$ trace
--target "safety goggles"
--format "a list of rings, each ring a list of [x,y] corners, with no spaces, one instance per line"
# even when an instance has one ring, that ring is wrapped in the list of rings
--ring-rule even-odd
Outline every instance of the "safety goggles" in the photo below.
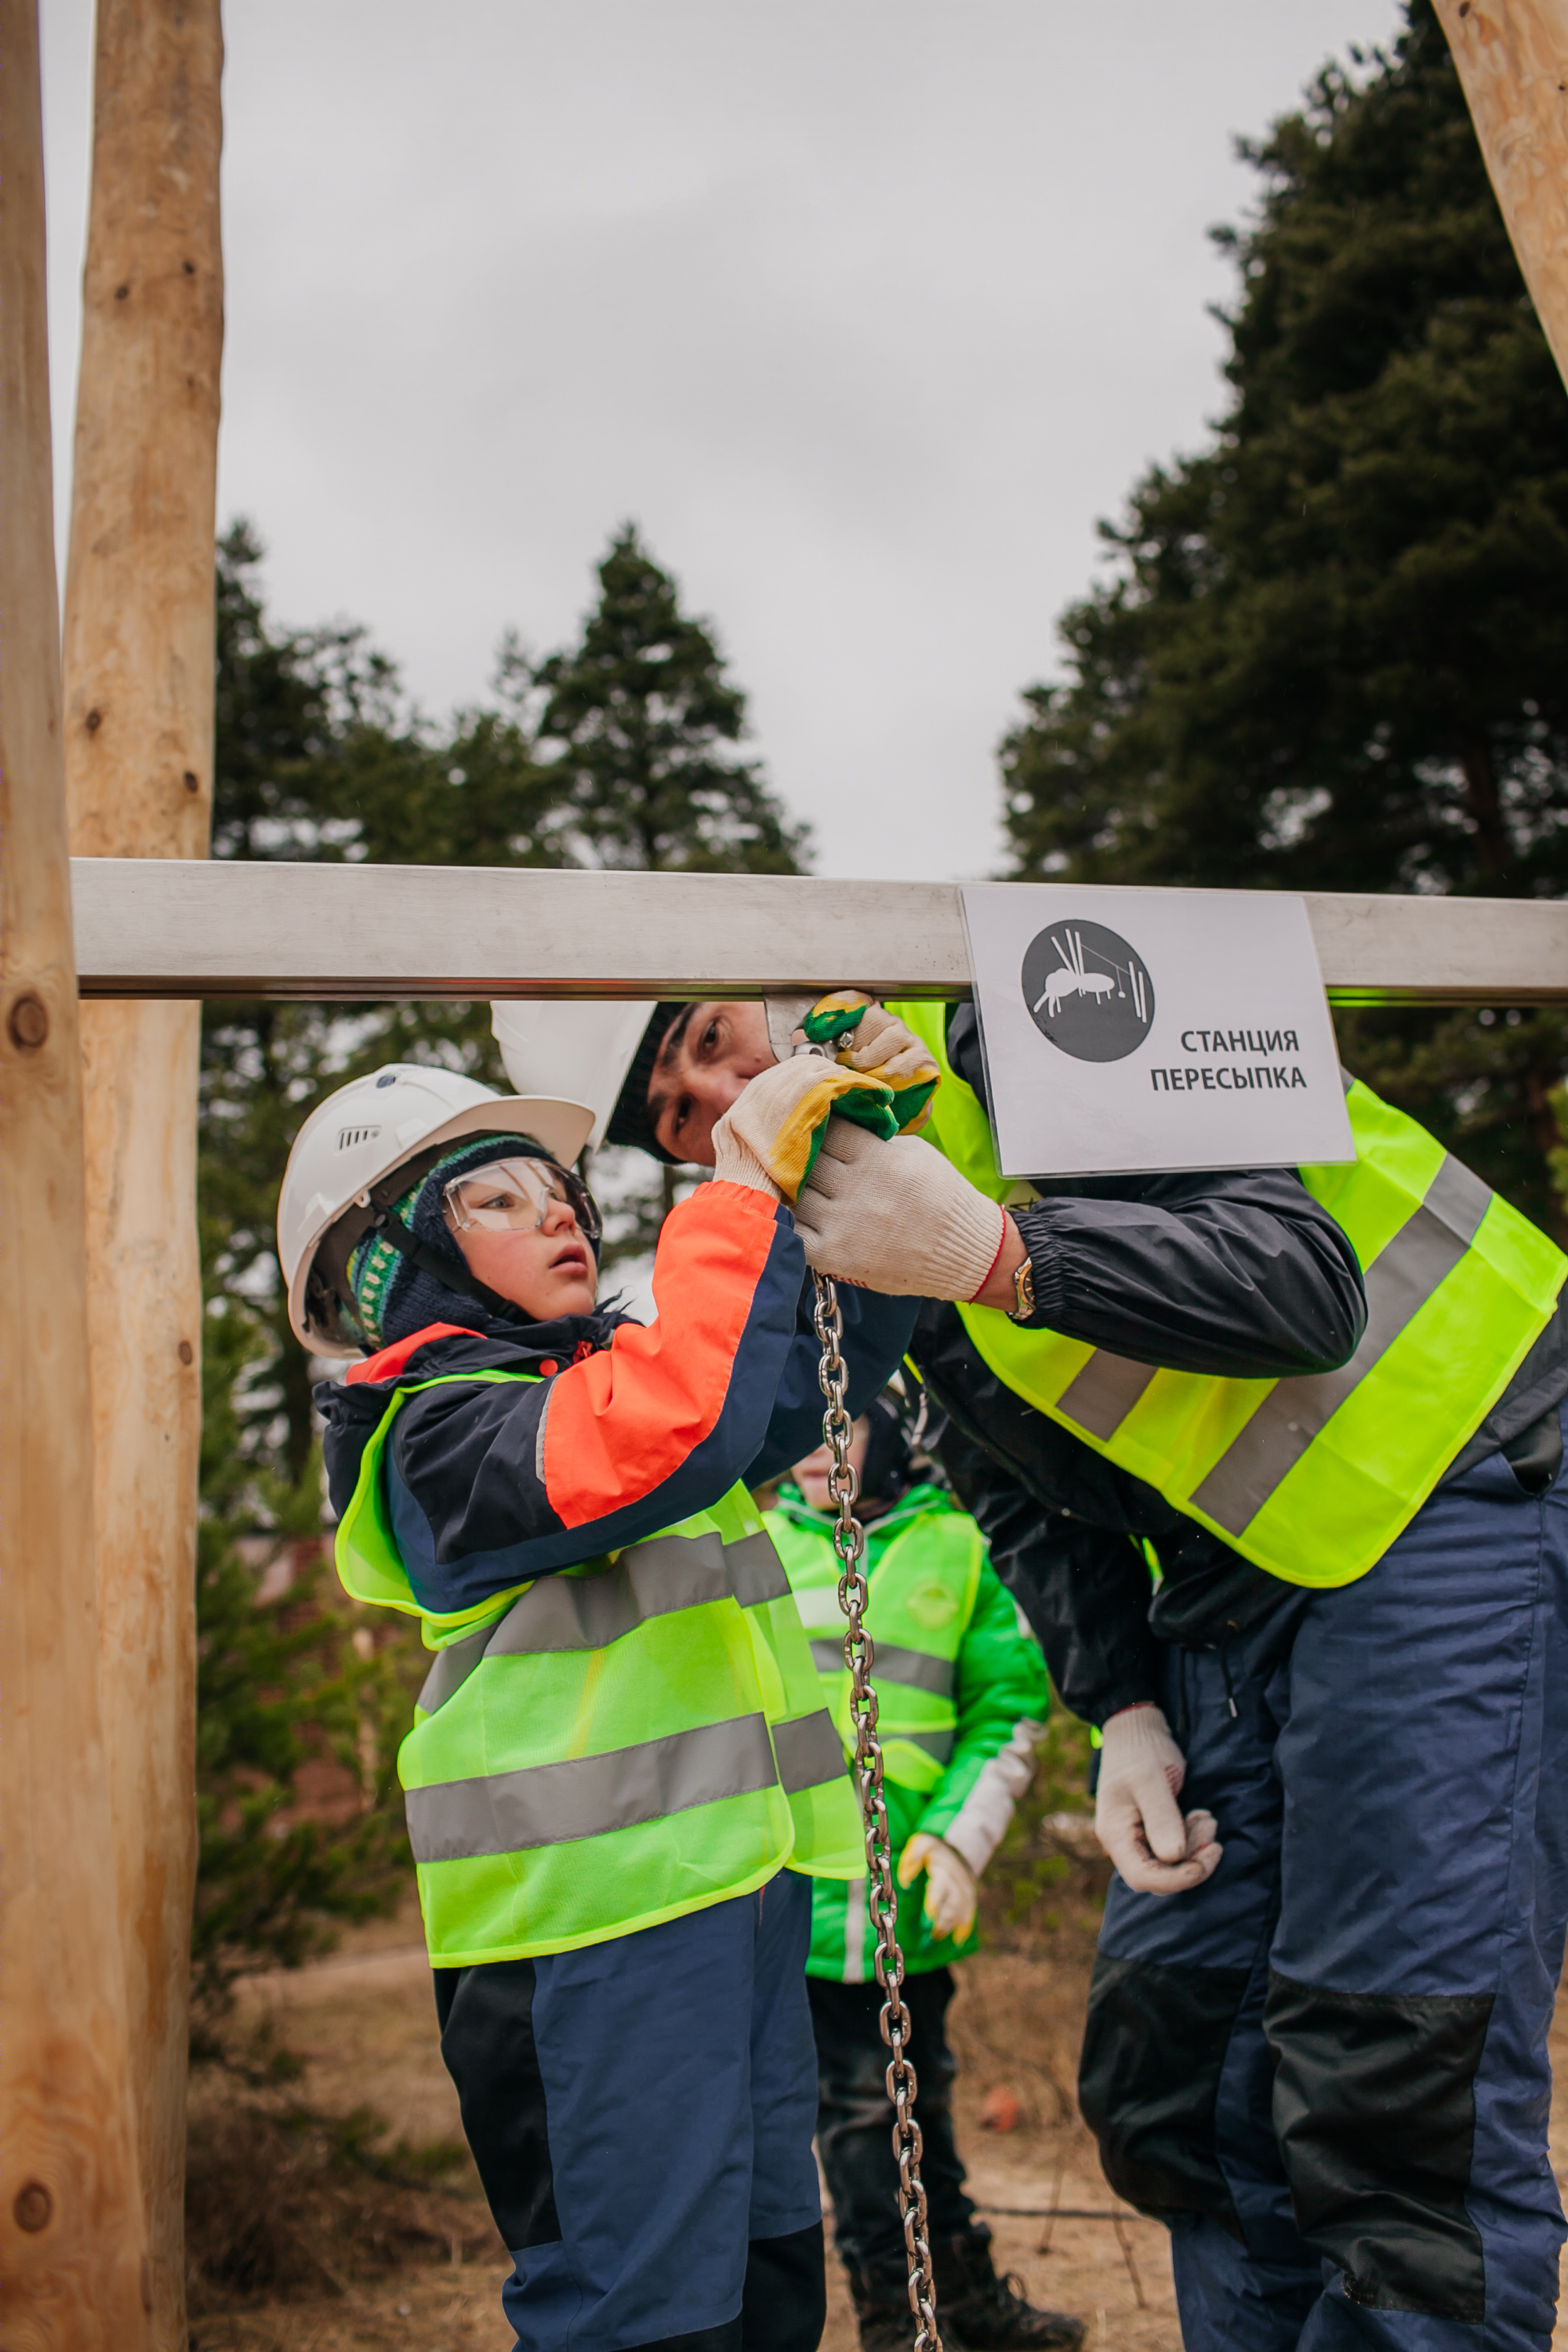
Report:
[[[573,1171],[544,1159],[518,1156],[499,1160],[451,1179],[443,1189],[443,1203],[455,1230],[536,1231],[554,1206],[564,1205],[571,1209],[579,1231],[596,1248],[602,1229],[597,1205],[581,1180]]]

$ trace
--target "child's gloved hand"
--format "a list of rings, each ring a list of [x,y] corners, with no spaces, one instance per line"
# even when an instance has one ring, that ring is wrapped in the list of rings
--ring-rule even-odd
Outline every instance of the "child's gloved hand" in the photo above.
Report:
[[[817,1001],[804,1023],[804,1033],[810,1043],[829,1045],[850,1032],[848,1042],[837,1048],[836,1058],[840,1065],[877,1078],[892,1089],[899,1133],[911,1132],[924,1122],[940,1075],[930,1051],[903,1023],[862,992],[847,989],[831,992]]]
[[[816,1162],[830,1113],[837,1112],[877,1134],[890,1138],[895,1131],[892,1093],[889,1087],[816,1055],[802,1055],[769,1068],[752,1078],[713,1130],[716,1178],[750,1186],[794,1202]]]
[[[974,1873],[956,1850],[936,1835],[918,1833],[906,1843],[896,1873],[900,1886],[907,1889],[923,1868],[928,1879],[923,1905],[924,1915],[936,1937],[962,1941],[972,1930],[977,1911],[978,1882]]]

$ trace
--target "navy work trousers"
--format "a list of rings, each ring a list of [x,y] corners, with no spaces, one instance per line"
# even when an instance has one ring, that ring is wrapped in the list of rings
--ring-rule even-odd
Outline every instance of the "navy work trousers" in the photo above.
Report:
[[[1367,1577],[1339,1591],[1293,1593],[1264,1623],[1219,1651],[1169,1652],[1163,1705],[1189,1766],[1182,1803],[1215,1811],[1224,1858],[1205,1886],[1172,1899],[1136,1895],[1113,1880],[1092,1985],[1079,2091],[1113,2186],[1169,2222],[1186,2352],[1316,2352],[1371,2347],[1414,2352],[1546,2352],[1552,2333],[1563,2216],[1546,2154],[1550,2079],[1546,2045],[1568,1915],[1568,1477],[1543,1496],[1526,1494],[1500,1454],[1438,1492]]]
[[[443,2055],[459,2093],[466,2136],[515,2270],[502,2298],[521,2352],[628,2352],[635,2347],[680,2347],[680,2352],[816,2352],[826,2315],[820,2191],[811,2147],[816,2104],[816,2062],[804,1971],[810,1937],[810,1882],[786,1871],[760,1891],[580,1951],[436,1972]]]

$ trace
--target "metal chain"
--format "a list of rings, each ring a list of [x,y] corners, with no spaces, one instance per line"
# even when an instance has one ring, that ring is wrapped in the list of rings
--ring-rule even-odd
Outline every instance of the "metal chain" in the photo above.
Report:
[[[891,2139],[900,2176],[899,2199],[908,2261],[910,2305],[918,2327],[912,2352],[942,2352],[925,2193],[919,2171],[923,2138],[914,2111],[918,2078],[907,2054],[911,2032],[910,2012],[900,1996],[905,1967],[896,1931],[897,1902],[878,1727],[879,1703],[871,1677],[875,1649],[863,1622],[869,1591],[863,1567],[864,1530],[853,1512],[859,1479],[848,1458],[853,1426],[845,1402],[847,1374],[841,1349],[843,1325],[835,1282],[816,1273],[815,1327],[822,1352],[818,1378],[826,1404],[822,1431],[831,1459],[827,1488],[838,1513],[832,1538],[841,1570],[837,1595],[849,1625],[842,1645],[851,1679],[850,1708],[856,1740],[854,1765],[864,1829],[869,1915],[877,1936],[876,1977],[885,1994],[879,2030],[892,2054],[886,2072],[887,2093],[897,2115]]]

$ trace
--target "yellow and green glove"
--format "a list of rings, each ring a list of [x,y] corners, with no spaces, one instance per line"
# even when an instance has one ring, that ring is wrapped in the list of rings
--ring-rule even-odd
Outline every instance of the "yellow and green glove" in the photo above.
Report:
[[[815,1055],[799,1055],[755,1076],[713,1129],[716,1177],[769,1192],[794,1203],[816,1164],[831,1114],[844,1118],[886,1140],[898,1131],[894,1097],[890,1087]]]
[[[861,991],[844,989],[825,995],[816,1003],[803,1025],[807,1041],[834,1049],[837,1064],[881,1083],[891,1091],[898,1133],[911,1133],[923,1124],[939,1079],[939,1070],[928,1049],[907,1026]]]

